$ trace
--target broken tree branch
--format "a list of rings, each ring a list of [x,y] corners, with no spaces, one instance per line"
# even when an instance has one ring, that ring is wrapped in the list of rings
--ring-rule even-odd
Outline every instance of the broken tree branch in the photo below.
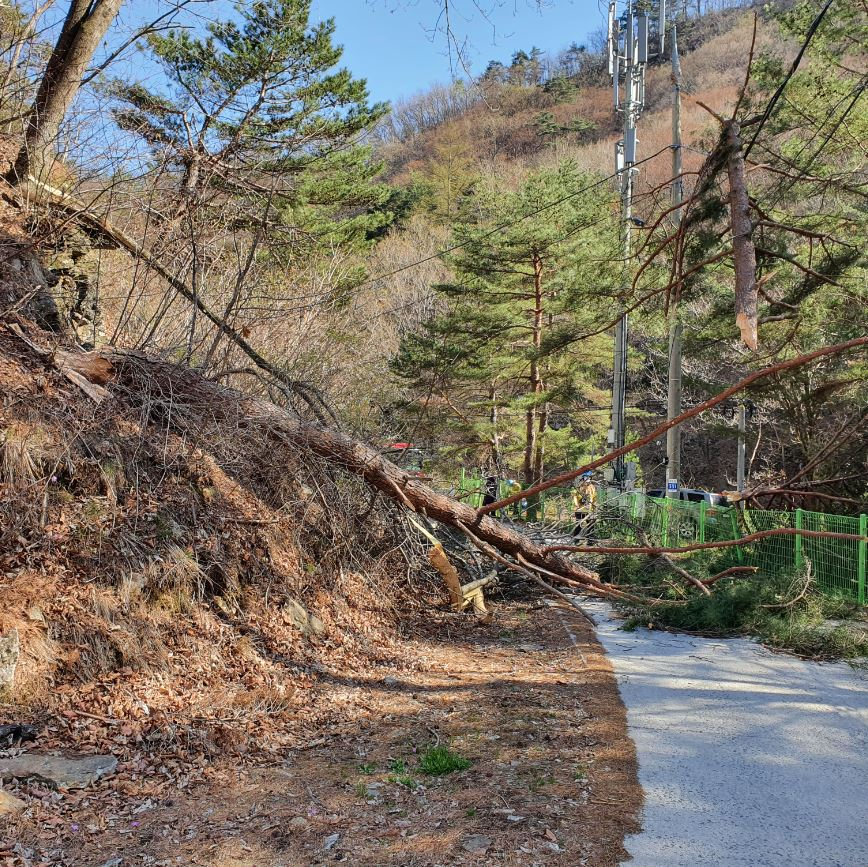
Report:
[[[680,547],[636,546],[594,546],[554,545],[543,548],[545,552],[561,552],[620,554],[646,554],[650,555],[673,554],[684,554],[702,550],[737,547],[767,538],[778,536],[797,536],[808,538],[833,539],[862,542],[868,542],[868,537],[852,534],[821,531],[813,531],[791,528],[775,528],[746,535],[736,540],[724,540],[715,542],[697,543]]]
[[[750,217],[750,203],[747,187],[739,123],[733,119],[723,124],[727,147],[727,171],[729,182],[730,217],[735,271],[735,295],[736,323],[740,330],[743,342],[752,350],[757,350],[757,312],[756,253],[752,238],[753,228]]]
[[[732,566],[706,579],[702,582],[706,587],[710,586],[720,580],[728,577],[732,577],[736,575],[749,574],[753,574],[759,571],[759,567],[755,566]]]
[[[480,551],[510,569],[529,578],[546,591],[559,598],[580,612],[584,617],[590,621],[588,616],[574,599],[544,581],[533,569],[539,567],[533,567],[519,555],[520,564],[513,563],[507,560],[486,544],[473,535],[464,525],[459,523],[458,527]]]

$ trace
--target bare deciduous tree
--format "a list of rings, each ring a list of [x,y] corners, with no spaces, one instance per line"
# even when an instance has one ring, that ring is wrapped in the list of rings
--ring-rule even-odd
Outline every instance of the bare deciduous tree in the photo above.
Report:
[[[25,136],[17,157],[7,177],[8,182],[15,184],[24,183],[31,177],[42,179],[50,162],[49,154],[63,119],[80,86],[82,78],[97,48],[122,5],[123,0],[72,0],[56,44],[46,67],[29,114]]]

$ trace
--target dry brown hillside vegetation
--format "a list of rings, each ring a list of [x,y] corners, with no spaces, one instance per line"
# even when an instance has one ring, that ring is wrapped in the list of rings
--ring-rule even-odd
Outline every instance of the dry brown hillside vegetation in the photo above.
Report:
[[[449,110],[437,105],[444,100],[440,87],[419,95],[398,108],[398,113],[409,113],[416,121],[394,130],[387,125],[383,152],[396,184],[425,178],[437,188],[439,203],[451,197],[453,209],[465,185],[478,172],[518,177],[528,168],[572,158],[585,170],[608,172],[613,163],[614,142],[622,135],[612,103],[612,91],[600,57],[586,53],[588,72],[574,76],[575,83],[562,93],[549,87],[481,80]],[[684,99],[682,118],[684,141],[693,150],[685,158],[685,171],[697,170],[714,134],[712,118],[699,102],[724,115],[731,111],[746,70],[733,58],[746,58],[752,41],[753,15],[743,7],[702,20],[679,23]],[[641,158],[664,151],[659,158],[643,165],[637,195],[670,180],[671,84],[668,58],[648,68],[646,83],[646,105],[641,126]],[[755,47],[758,55],[772,47],[782,47],[780,35],[770,23],[760,17]],[[547,133],[538,118],[547,112],[558,131]],[[583,131],[571,131],[568,125],[580,118],[589,124]]]

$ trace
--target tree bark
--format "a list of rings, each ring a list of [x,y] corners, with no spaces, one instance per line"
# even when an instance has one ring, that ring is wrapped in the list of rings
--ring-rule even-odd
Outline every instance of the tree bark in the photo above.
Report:
[[[24,142],[6,179],[12,184],[27,183],[30,177],[45,181],[51,163],[50,154],[63,119],[80,86],[82,77],[96,49],[119,10],[123,0],[71,0],[68,12],[58,39],[41,80],[28,118]]]
[[[724,124],[727,144],[727,168],[729,184],[730,215],[735,273],[735,295],[736,323],[740,330],[743,342],[752,350],[757,349],[757,309],[756,254],[752,238],[753,227],[750,217],[750,207],[746,181],[745,165],[740,134],[740,126],[734,119]]]

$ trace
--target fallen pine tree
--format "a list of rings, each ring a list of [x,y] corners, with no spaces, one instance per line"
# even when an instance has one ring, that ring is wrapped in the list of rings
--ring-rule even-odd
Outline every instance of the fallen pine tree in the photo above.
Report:
[[[566,557],[563,547],[541,545],[490,515],[491,506],[477,510],[430,487],[382,456],[376,449],[344,433],[320,425],[306,423],[287,410],[262,399],[251,397],[202,377],[198,372],[134,352],[108,347],[89,353],[72,348],[59,350],[43,347],[25,330],[30,324],[21,319],[6,323],[6,329],[96,401],[111,398],[141,409],[145,423],[168,426],[194,440],[201,435],[203,419],[218,420],[230,429],[241,430],[278,445],[312,453],[348,473],[361,477],[369,487],[400,503],[405,509],[460,531],[485,554],[552,591],[551,583],[605,597],[647,603],[646,599],[602,581],[597,573]],[[736,385],[682,415],[682,419],[699,414],[759,379],[809,363],[815,359],[868,345],[868,338],[859,338],[756,371]],[[671,427],[677,420],[665,423],[639,442],[651,441]],[[581,469],[537,486],[538,491],[576,475]],[[617,549],[619,554],[648,553],[648,546]],[[694,578],[681,574],[689,583],[698,584]],[[594,462],[597,466],[609,460],[608,456]]]

